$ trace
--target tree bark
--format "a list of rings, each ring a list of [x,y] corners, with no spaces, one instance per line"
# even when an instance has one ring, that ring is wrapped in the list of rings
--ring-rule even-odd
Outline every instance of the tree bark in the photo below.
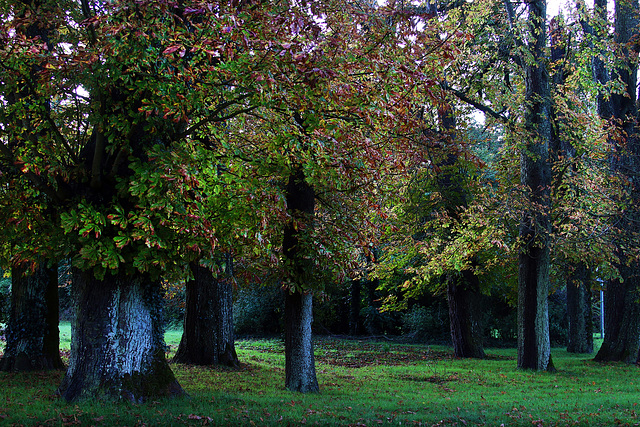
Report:
[[[311,327],[313,318],[312,309],[312,294],[306,290],[309,284],[313,282],[313,262],[309,258],[308,247],[312,229],[315,206],[315,195],[311,186],[306,182],[303,169],[299,165],[290,175],[286,190],[287,209],[291,219],[284,228],[283,245],[283,252],[288,264],[288,288],[285,294],[285,386],[288,390],[306,393],[320,391],[316,376]]]
[[[594,348],[593,335],[593,324],[591,316],[591,308],[592,296],[590,284],[590,273],[585,265],[581,263],[575,266],[576,269],[568,281],[567,286],[567,304],[568,326],[568,342],[567,351],[571,353],[593,353]]]
[[[316,375],[311,326],[313,318],[312,309],[312,293],[296,292],[286,292],[285,299],[285,386],[288,390],[306,393],[320,391]]]
[[[73,287],[75,298],[75,317],[72,323],[72,335],[71,354],[66,374],[58,390],[58,394],[68,401],[91,398],[141,403],[154,398],[166,396],[180,396],[184,394],[165,358],[161,312],[162,302],[160,285],[141,273],[108,275],[98,280],[92,273],[75,270],[73,274]]]
[[[0,363],[0,371],[25,371],[63,369],[64,365],[59,352],[59,315],[58,278],[56,269],[40,265],[32,273],[28,273],[24,267],[13,267],[12,273],[11,306],[7,331],[7,341],[5,351]]]
[[[519,258],[518,305],[518,367],[523,369],[546,370],[553,370],[550,351],[548,307],[550,252],[549,247],[550,220],[549,222],[551,171],[549,160],[549,150],[551,139],[551,103],[548,71],[545,67],[546,29],[546,2],[542,0],[533,0],[528,3],[529,10],[530,58],[525,61],[526,96],[525,129],[523,147],[521,151],[521,183],[527,193],[528,211],[523,216],[519,229],[519,236],[521,243]]]
[[[447,296],[451,334],[454,350],[454,356],[462,358],[484,358],[485,354],[483,346],[483,329],[479,321],[483,297],[479,289],[479,279],[471,271],[466,270],[458,274],[451,274],[448,279]]]
[[[178,363],[200,365],[215,365],[238,366],[239,361],[235,350],[232,307],[232,282],[227,278],[216,278],[208,268],[192,263],[191,268],[194,278],[186,282],[186,303],[183,334],[176,354],[173,361]],[[226,266],[230,267],[229,259]]]

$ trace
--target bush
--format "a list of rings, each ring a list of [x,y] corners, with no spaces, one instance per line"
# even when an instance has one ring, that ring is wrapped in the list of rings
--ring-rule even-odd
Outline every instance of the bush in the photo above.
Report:
[[[485,310],[484,325],[486,343],[491,346],[502,347],[508,347],[515,346],[517,342],[517,308],[508,304],[505,299],[498,296],[490,296],[485,299],[487,305]]]
[[[417,305],[413,306],[410,310],[403,314],[402,319],[403,326],[402,331],[411,337],[412,341],[421,342],[450,343],[450,334],[448,312],[446,302],[436,300],[428,306]]]
[[[238,336],[266,336],[279,334],[283,329],[283,294],[281,289],[275,286],[250,285],[250,286],[240,289],[237,293],[233,307],[233,311],[235,334]]]
[[[316,334],[349,334],[350,295],[348,286],[343,284],[332,284],[326,286],[324,292],[314,292],[313,309],[313,329]]]

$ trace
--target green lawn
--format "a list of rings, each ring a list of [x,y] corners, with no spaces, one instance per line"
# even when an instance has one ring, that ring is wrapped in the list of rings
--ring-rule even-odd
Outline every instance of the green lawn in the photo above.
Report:
[[[273,424],[360,425],[392,424],[509,426],[514,425],[639,425],[640,377],[639,367],[620,364],[596,364],[587,356],[571,355],[560,349],[553,349],[554,362],[559,371],[553,374],[516,370],[515,349],[488,350],[487,360],[457,360],[452,358],[451,349],[444,347],[411,346],[361,341],[318,339],[316,343],[316,361],[321,394],[305,395],[284,391],[284,356],[282,343],[278,340],[239,341],[236,346],[243,366],[236,370],[173,365],[174,371],[191,398],[155,401],[140,405],[84,402],[70,405],[60,401],[52,394],[63,373],[0,374],[0,425],[69,425],[76,423],[87,425],[269,425]],[[180,331],[168,331],[167,340],[174,352],[180,337]],[[60,336],[68,338],[68,325],[63,325]]]

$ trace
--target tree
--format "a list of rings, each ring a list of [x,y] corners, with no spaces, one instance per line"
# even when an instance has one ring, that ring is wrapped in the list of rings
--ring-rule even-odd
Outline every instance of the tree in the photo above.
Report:
[[[186,281],[186,300],[183,333],[179,346],[173,361],[180,363],[202,365],[218,365],[237,366],[239,362],[235,349],[234,338],[232,306],[233,297],[231,280],[232,276],[231,258],[227,255],[225,257],[224,272],[221,267],[215,276],[209,267],[204,267],[195,263],[191,264],[193,279]]]
[[[77,6],[50,2],[31,4],[8,2],[2,18],[4,41],[1,62],[4,94],[22,93],[21,102],[3,104],[3,167],[20,176],[28,185],[11,190],[37,196],[54,221],[48,229],[50,241],[57,244],[37,248],[44,256],[53,257],[60,254],[71,257],[76,269],[73,287],[77,302],[76,314],[73,324],[73,346],[67,373],[58,393],[69,401],[88,396],[141,401],[153,396],[183,394],[165,359],[160,313],[159,268],[152,265],[165,260],[153,253],[160,250],[167,231],[150,209],[145,186],[140,184],[149,168],[149,148],[155,144],[168,144],[178,128],[169,120],[146,116],[138,111],[148,87],[140,76],[129,80],[127,76],[136,60],[129,51],[117,51],[123,38],[108,39],[115,27],[100,19],[118,16],[118,10],[99,4],[82,3],[82,11]],[[21,31],[22,26],[44,28],[53,35],[45,46],[41,35],[29,35]],[[24,124],[37,131],[38,139],[23,133]],[[79,93],[79,86],[88,91],[88,96]],[[66,42],[68,50],[58,48]],[[36,65],[40,72],[30,72]],[[49,109],[49,99],[56,101]]]
[[[352,262],[349,257],[357,246],[369,247],[365,238],[368,215],[363,206],[373,207],[378,200],[379,184],[387,171],[404,168],[403,159],[408,151],[395,148],[407,146],[406,137],[416,122],[409,106],[417,92],[429,87],[430,78],[420,68],[429,61],[417,63],[414,55],[438,55],[427,48],[432,41],[422,34],[417,41],[411,37],[416,31],[402,14],[390,8],[379,14],[371,7],[330,2],[315,2],[310,10],[278,2],[270,12],[278,16],[279,27],[292,27],[297,30],[285,37],[270,26],[263,26],[259,38],[263,40],[278,40],[278,48],[264,51],[265,62],[279,51],[278,58],[273,58],[274,70],[250,77],[268,82],[261,106],[235,125],[246,129],[239,145],[245,147],[244,159],[253,159],[257,169],[279,184],[285,217],[278,265],[285,291],[286,388],[306,392],[317,391],[311,333],[312,293],[322,288],[323,282]],[[405,21],[395,34],[383,23],[385,13]],[[366,22],[371,31],[361,32],[360,22]]]
[[[20,228],[22,233],[28,235],[28,242],[37,247],[52,244],[46,238],[38,235],[47,233],[46,221],[50,220],[50,212],[43,208],[42,197],[31,195],[17,194],[12,188],[24,188],[24,182],[14,168],[5,168],[0,166],[0,172],[3,197],[2,207],[17,214],[4,216],[6,223],[2,231],[3,241],[8,243],[9,251],[5,256],[12,259],[7,263],[12,272],[11,306],[7,331],[7,346],[0,362],[0,371],[15,371],[49,369],[61,369],[63,365],[59,352],[58,311],[58,288],[56,268],[46,265],[52,260],[42,256],[27,256],[28,260],[20,259],[25,256],[24,249],[28,245],[13,228]],[[20,147],[20,139],[37,139],[41,134],[39,130],[31,124],[31,118],[14,115],[10,118],[23,125],[19,138],[7,140],[4,149]],[[31,23],[16,28],[17,34],[24,37],[37,37],[49,52],[52,48],[49,39],[49,28]],[[13,107],[28,100],[33,94],[33,87],[18,86],[6,91],[3,98],[6,104]],[[25,4],[35,9],[42,6],[44,2],[36,0]],[[31,72],[36,73],[41,71],[42,65],[35,61],[31,66]],[[26,8],[17,10],[17,17],[24,19],[27,12]],[[50,109],[49,103],[44,103],[43,108]],[[26,250],[31,255],[38,250]]]
[[[525,80],[526,84],[524,128],[520,159],[521,165],[521,181],[529,208],[521,220],[519,231],[519,237],[521,246],[519,255],[518,314],[518,368],[545,370],[554,370],[550,352],[548,306],[550,259],[549,239],[550,227],[549,209],[550,203],[551,170],[549,160],[549,146],[551,142],[551,117],[550,90],[547,71],[544,65],[547,36],[546,21],[546,2],[542,0],[528,2],[529,59],[525,61]]]
[[[477,258],[471,260],[469,266],[459,271],[451,271],[446,273],[447,295],[452,340],[456,357],[484,358],[483,339],[483,329],[480,319],[482,299],[479,280],[472,268],[478,262]],[[445,213],[455,221],[459,220],[459,212],[468,207],[468,191],[464,186],[464,170],[461,164],[460,153],[453,144],[456,138],[456,126],[453,108],[449,105],[445,105],[439,113],[444,139],[444,146],[451,145],[444,155],[444,162],[435,166],[441,171],[436,178],[444,204]]]
[[[572,185],[570,175],[575,175],[579,173],[576,158],[577,149],[571,142],[571,133],[562,131],[569,128],[563,115],[563,106],[558,100],[558,94],[563,95],[563,101],[571,106],[571,94],[563,93],[563,89],[567,82],[570,72],[568,65],[570,35],[561,17],[553,17],[550,23],[551,62],[550,66],[553,91],[555,96],[552,108],[552,143],[550,148],[553,173],[552,199],[557,206],[564,201],[565,191],[562,186]],[[591,317],[591,270],[584,260],[573,261],[567,257],[562,261],[561,256],[555,256],[556,270],[565,269],[570,272],[568,276],[560,275],[566,282],[568,333],[568,340],[567,351],[575,353],[593,353],[593,329]],[[555,220],[553,225],[556,230],[560,221]]]
[[[291,219],[284,229],[283,242],[283,253],[288,266],[289,278],[286,286],[284,319],[285,323],[285,385],[287,389],[304,393],[319,391],[316,375],[311,329],[313,315],[312,308],[312,294],[305,285],[314,281],[314,267],[306,252],[313,234],[315,206],[315,193],[307,181],[302,166],[297,166],[290,174],[286,189],[286,199],[287,209]]]
[[[614,225],[619,231],[614,241],[616,246],[615,255],[617,259],[614,264],[619,273],[619,278],[608,280],[606,288],[605,313],[605,338],[601,347],[595,357],[595,361],[617,361],[634,362],[638,360],[640,345],[640,303],[638,302],[640,285],[637,273],[639,266],[636,254],[637,245],[628,243],[635,241],[638,231],[640,189],[636,177],[640,168],[640,140],[637,136],[638,112],[636,102],[637,61],[629,45],[638,34],[638,1],[615,1],[615,41],[618,48],[619,61],[609,76],[601,63],[594,61],[594,74],[599,84],[606,85],[613,83],[622,85],[608,97],[602,95],[598,101],[598,114],[613,128],[613,151],[610,156],[610,163],[612,171],[617,174],[626,193],[626,198],[622,200],[623,208],[615,220]],[[595,13],[601,23],[606,16],[606,2],[595,2]],[[605,31],[599,34],[586,27],[587,31],[598,37],[606,37]]]
[[[59,338],[58,321],[59,317],[58,300],[58,276],[56,267],[50,268],[42,264],[36,266],[34,271],[30,272],[24,267],[16,267],[12,268],[11,304],[6,335],[7,341],[4,353],[0,362],[0,371],[22,371],[60,369],[64,367],[59,351]]]
[[[585,264],[578,264],[573,266],[574,271],[567,283],[567,306],[568,328],[568,340],[567,351],[573,353],[593,353],[594,348],[593,335],[593,325],[591,308],[592,304],[591,279],[592,274]]]

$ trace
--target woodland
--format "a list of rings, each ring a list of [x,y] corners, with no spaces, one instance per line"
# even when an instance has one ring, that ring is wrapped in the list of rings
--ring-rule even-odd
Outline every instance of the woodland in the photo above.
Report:
[[[254,376],[243,354],[260,364],[253,341],[237,349],[235,328],[244,326],[243,335],[277,334],[282,345],[283,370],[273,369],[292,402],[323,391],[315,364],[326,364],[331,351],[364,352],[369,346],[318,341],[318,335],[378,338],[381,342],[450,344],[450,360],[466,368],[502,357],[486,353],[492,345],[513,345],[514,356],[505,357],[518,375],[566,375],[567,354],[588,355],[590,373],[600,369],[635,376],[640,359],[640,157],[638,97],[639,0],[570,2],[565,13],[548,17],[545,0],[336,1],[60,0],[0,0],[0,256],[5,344],[0,362],[0,382],[34,371],[57,381],[53,398],[57,405],[81,402],[146,403],[200,393],[188,374],[207,366]],[[557,364],[551,346],[560,324],[566,352]],[[175,349],[165,343],[165,331],[178,324],[181,334]],[[603,338],[595,347],[594,305],[603,318]],[[70,322],[68,350],[60,345],[60,318]],[[458,373],[419,377],[442,387]],[[434,341],[435,313],[442,308],[439,339]],[[412,360],[414,349],[394,350]],[[529,425],[537,419],[511,417]],[[347,414],[331,422],[351,422]],[[395,372],[395,379],[416,376]]]

